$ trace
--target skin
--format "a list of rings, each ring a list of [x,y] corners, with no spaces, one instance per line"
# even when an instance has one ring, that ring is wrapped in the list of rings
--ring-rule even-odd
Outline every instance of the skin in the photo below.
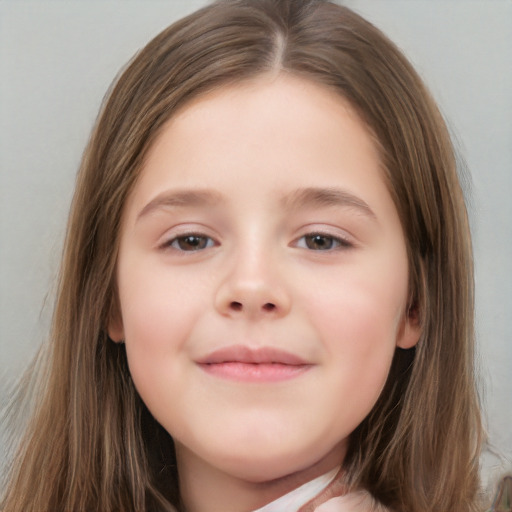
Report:
[[[122,227],[118,268],[120,316],[110,322],[110,338],[125,341],[132,380],[153,415],[175,439],[182,496],[188,511],[255,509],[342,463],[349,435],[371,410],[385,384],[395,347],[413,347],[420,334],[415,317],[408,316],[408,265],[404,237],[398,215],[383,178],[378,152],[367,129],[344,98],[321,86],[283,73],[216,90],[186,105],[169,121],[152,148],[139,179],[127,203]],[[228,378],[207,371],[199,362],[216,350],[236,344],[251,348],[272,347],[287,351],[307,363],[303,371],[281,380]]]

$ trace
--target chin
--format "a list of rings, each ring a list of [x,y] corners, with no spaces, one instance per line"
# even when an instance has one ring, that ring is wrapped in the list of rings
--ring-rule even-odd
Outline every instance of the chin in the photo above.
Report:
[[[294,460],[290,460],[289,456],[284,454],[274,454],[271,456],[265,457],[261,457],[257,460],[252,456],[241,457],[234,461],[228,461],[223,469],[225,472],[244,481],[256,484],[261,483],[261,484],[279,480],[306,469],[310,466],[303,461]]]
[[[244,444],[238,447],[233,443],[227,443],[226,448],[221,452],[217,450],[208,457],[211,461],[215,461],[221,471],[251,483],[264,483],[278,480],[309,469],[317,465],[324,467],[323,461],[328,467],[322,473],[342,463],[344,449],[339,445],[325,449],[322,455],[319,455],[319,443],[313,443],[307,446],[300,445],[284,444],[282,439],[275,438],[272,443],[266,442],[259,442],[255,438],[250,445]]]

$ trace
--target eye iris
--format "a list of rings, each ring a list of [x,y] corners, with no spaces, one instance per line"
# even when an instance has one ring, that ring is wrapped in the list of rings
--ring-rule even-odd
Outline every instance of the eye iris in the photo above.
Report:
[[[309,249],[318,250],[327,250],[331,249],[334,245],[334,238],[317,234],[315,235],[310,235],[305,237],[306,245]]]
[[[206,237],[191,235],[186,236],[178,238],[178,244],[181,250],[189,251],[198,250],[205,248],[207,244],[207,239]]]

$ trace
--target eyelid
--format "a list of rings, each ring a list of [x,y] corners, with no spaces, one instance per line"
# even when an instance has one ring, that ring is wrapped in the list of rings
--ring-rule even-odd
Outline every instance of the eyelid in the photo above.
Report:
[[[313,251],[307,247],[298,247],[299,241],[309,236],[321,236],[326,238],[330,238],[338,242],[337,246],[333,248],[315,251],[313,252],[329,252],[353,248],[357,245],[356,241],[353,236],[352,236],[338,228],[331,228],[323,226],[318,226],[312,225],[304,228],[301,235],[295,238],[292,244],[296,247]]]
[[[165,234],[161,236],[156,245],[156,248],[162,250],[174,250],[177,252],[199,252],[220,245],[217,237],[211,234],[210,230],[205,227],[196,225],[185,225],[183,226],[178,226],[167,230]],[[195,251],[187,251],[172,247],[171,244],[180,239],[186,238],[187,237],[192,237],[205,238],[212,241],[214,245],[209,245],[203,249]]]
[[[195,225],[187,225],[177,226],[166,231],[156,244],[156,248],[160,250],[173,250],[179,253],[196,252],[200,252],[221,245],[219,241],[219,237],[211,233],[211,230],[201,225],[193,224]],[[313,225],[309,225],[302,228],[300,236],[295,237],[290,245],[302,249],[306,249],[315,252],[331,252],[337,250],[349,249],[358,245],[353,236],[340,228],[334,227]],[[336,247],[315,251],[307,247],[300,247],[298,242],[306,237],[315,235],[333,239],[336,243]],[[212,243],[208,243],[207,247],[200,249],[188,251],[172,247],[172,244],[179,240],[188,236],[209,239]]]
[[[168,242],[167,247],[171,247],[176,250],[180,252],[198,252],[215,246],[215,241],[211,237],[200,235],[192,234],[176,237]],[[203,246],[194,247],[193,244],[188,250],[179,246],[181,242],[187,243],[187,239],[195,239],[196,241],[205,242],[204,248]]]

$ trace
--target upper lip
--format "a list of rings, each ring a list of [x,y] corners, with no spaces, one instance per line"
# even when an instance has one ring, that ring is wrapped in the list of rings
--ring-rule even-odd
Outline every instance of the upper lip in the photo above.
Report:
[[[273,347],[263,347],[253,348],[243,345],[235,345],[218,349],[210,353],[205,357],[198,360],[198,364],[217,364],[229,362],[236,362],[254,364],[278,364],[298,366],[309,364],[304,360],[295,354]]]

